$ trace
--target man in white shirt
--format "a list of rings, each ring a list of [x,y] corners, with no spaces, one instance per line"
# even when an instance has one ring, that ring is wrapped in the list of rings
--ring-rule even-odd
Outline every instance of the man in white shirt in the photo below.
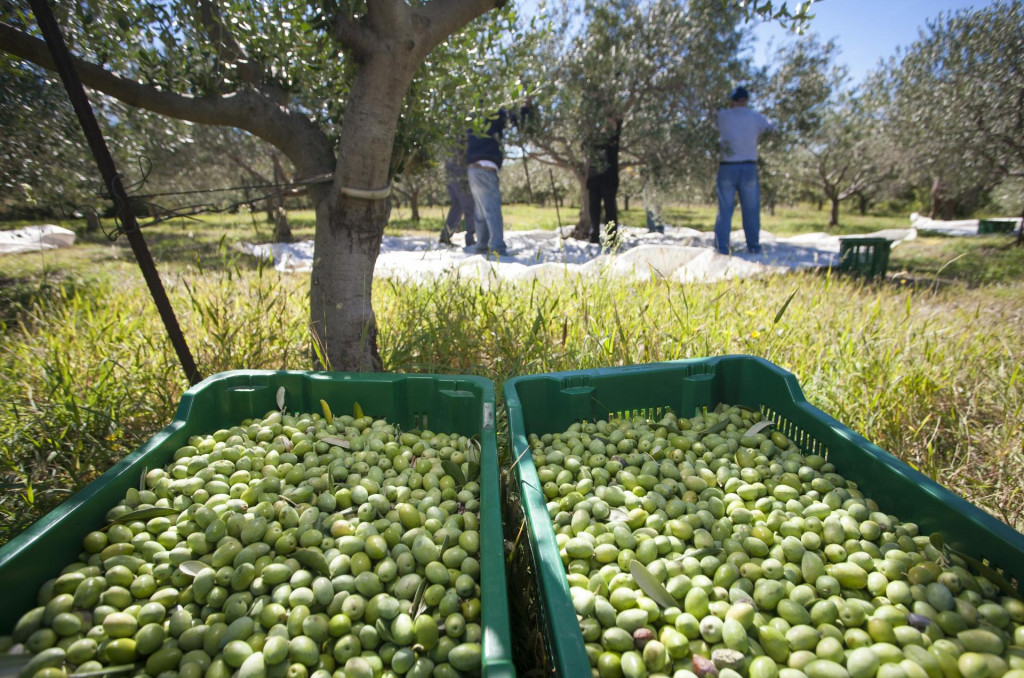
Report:
[[[716,120],[721,146],[720,164],[717,176],[717,191],[719,210],[715,225],[715,248],[721,254],[730,254],[731,221],[738,192],[744,232],[748,251],[755,254],[762,252],[759,241],[760,223],[760,194],[757,165],[757,142],[762,133],[774,131],[775,125],[763,116],[747,107],[749,94],[745,88],[739,86],[730,94],[730,108],[718,110]]]

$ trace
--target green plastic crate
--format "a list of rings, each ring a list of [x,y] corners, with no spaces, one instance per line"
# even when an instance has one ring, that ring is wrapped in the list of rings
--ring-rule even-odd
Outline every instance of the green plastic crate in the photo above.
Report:
[[[877,276],[885,278],[892,241],[884,238],[847,237],[840,240],[839,270],[864,276],[870,279]]]
[[[1012,233],[1016,227],[1016,219],[991,219],[989,220],[979,220],[978,234],[1005,233]]]
[[[123,498],[127,489],[137,486],[143,469],[163,467],[190,436],[236,425],[243,419],[258,416],[277,408],[277,389],[285,387],[285,404],[290,411],[320,412],[322,398],[337,412],[351,412],[356,401],[369,416],[383,417],[407,430],[418,427],[436,431],[480,436],[482,446],[480,527],[483,675],[490,678],[515,677],[512,661],[502,538],[496,439],[494,424],[495,400],[493,383],[485,378],[466,376],[328,373],[257,370],[224,372],[209,378],[184,392],[173,422],[111,469],[0,549],[0,581],[5,589],[0,610],[0,633],[9,633],[17,619],[34,605],[39,587],[77,557],[85,534],[104,525],[106,512]]]
[[[512,503],[522,506],[528,539],[521,541],[512,559],[526,559],[540,603],[540,622],[550,664],[547,668],[564,677],[589,675],[589,664],[538,475],[527,445],[527,435],[561,432],[577,421],[604,419],[620,415],[660,417],[666,406],[681,416],[691,416],[697,408],[713,408],[720,403],[758,408],[807,453],[826,455],[840,473],[857,483],[860,490],[877,501],[885,512],[918,523],[923,533],[940,532],[952,548],[987,561],[1020,586],[1024,585],[1024,536],[919,473],[807,402],[794,375],[758,357],[727,356],[617,368],[597,369],[514,378],[506,382],[503,390],[515,463],[515,481],[508,489]]]

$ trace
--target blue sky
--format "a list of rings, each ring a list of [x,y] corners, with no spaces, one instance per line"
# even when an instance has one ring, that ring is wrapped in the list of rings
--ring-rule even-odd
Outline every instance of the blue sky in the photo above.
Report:
[[[815,18],[811,20],[808,31],[817,33],[822,40],[835,38],[841,51],[836,61],[848,67],[851,85],[859,84],[868,72],[874,70],[880,59],[886,60],[895,54],[898,47],[907,47],[919,38],[919,32],[929,20],[937,18],[939,14],[970,8],[982,8],[995,4],[990,0],[820,0],[811,7]],[[793,40],[793,36],[776,24],[760,24],[754,30],[757,40],[753,55],[757,64],[765,65],[775,49]],[[774,47],[769,51],[768,40],[774,41]]]
[[[936,18],[939,14],[970,8],[982,8],[994,4],[994,0],[819,0],[811,7],[815,18],[810,22],[809,31],[816,32],[824,41],[835,37],[840,50],[838,62],[848,67],[851,86],[860,83],[866,74],[875,68],[880,59],[887,59],[895,54],[897,47],[907,47],[915,41],[928,20]],[[757,24],[753,29],[757,40],[753,54],[756,64],[765,65],[776,49],[795,38],[776,23]],[[537,11],[540,0],[516,0],[516,5],[524,15],[530,16]],[[559,3],[567,0],[547,0],[548,3]],[[773,43],[772,50],[767,49],[770,39]],[[797,0],[788,0],[792,8]]]

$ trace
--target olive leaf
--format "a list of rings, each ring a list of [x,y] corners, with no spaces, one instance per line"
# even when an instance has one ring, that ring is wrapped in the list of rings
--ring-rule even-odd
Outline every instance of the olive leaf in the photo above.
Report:
[[[361,405],[357,402],[353,402],[353,415],[355,419],[360,419],[364,417],[364,414]]]
[[[307,548],[302,548],[295,551],[292,555],[302,565],[322,575],[329,576],[330,569],[324,554],[318,550]]]
[[[480,476],[481,471],[481,467],[480,463],[472,461],[468,461],[467,464],[467,474],[466,479],[470,482],[477,480]]]
[[[465,477],[459,466],[449,459],[445,459],[441,463],[446,474],[451,476],[454,480],[456,485],[460,487],[464,485],[466,481]]]
[[[93,671],[80,672],[69,674],[69,678],[91,678],[99,676],[103,676],[130,672],[136,668],[136,664],[124,664],[122,665],[115,665],[106,667]]]
[[[277,391],[276,396],[276,400],[278,407],[279,411],[284,412],[286,408],[285,407],[285,400],[286,390],[284,386],[281,386]]]
[[[617,520],[625,522],[629,518],[628,512],[623,509],[618,507],[610,508],[608,519],[609,522],[613,522]]]
[[[690,552],[684,554],[684,557],[693,557],[699,559],[709,556],[717,556],[723,552],[723,548],[713,547],[706,548],[703,548]]]
[[[318,439],[321,441],[327,443],[330,445],[337,446],[346,449],[350,449],[351,445],[349,441],[333,436],[328,435]]]
[[[998,587],[1004,595],[1020,600],[1021,596],[1014,588],[998,571],[979,560],[948,546],[944,546],[948,552],[959,557]]]
[[[259,616],[266,603],[263,599],[257,598],[249,608],[245,616],[255,618]]]
[[[320,402],[322,409],[324,417],[328,424],[333,423],[333,415],[330,407],[325,400],[321,399]]]
[[[124,524],[137,521],[147,521],[153,518],[179,514],[179,511],[172,508],[156,507],[149,507],[124,514],[113,520],[105,527],[108,528],[114,524]]]
[[[211,568],[211,566],[199,560],[191,560],[180,563],[179,567],[180,571],[187,576],[192,577],[196,576],[204,569]]]
[[[769,419],[764,419],[754,424],[746,431],[746,435],[753,436],[765,429],[770,427],[774,427],[775,423]]]
[[[145,490],[145,482],[148,471],[148,467],[143,467],[143,468],[140,474],[139,481],[139,492]]]
[[[700,432],[700,438],[702,439],[708,436],[725,430],[731,422],[727,416],[726,418]]]
[[[426,607],[423,600],[428,580],[424,577],[419,583],[410,608],[413,612],[412,617],[414,621],[418,616]]]
[[[480,442],[474,439],[470,439],[470,445],[466,453],[466,460],[480,464],[482,456],[482,448]]]
[[[638,560],[633,559],[629,563],[629,570],[635,581],[642,591],[650,598],[663,608],[678,607],[678,604],[660,581]]]
[[[394,641],[389,629],[382,619],[378,618],[374,625],[378,633],[379,637],[388,643],[393,643]]]
[[[944,539],[940,533],[936,532],[929,535],[929,541],[933,547],[939,550],[943,550],[945,546]]]
[[[0,678],[18,678],[35,655],[26,652],[22,654],[0,654]]]

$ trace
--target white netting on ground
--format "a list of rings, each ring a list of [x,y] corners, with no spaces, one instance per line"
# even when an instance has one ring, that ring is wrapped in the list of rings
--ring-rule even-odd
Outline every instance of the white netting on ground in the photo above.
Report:
[[[73,231],[55,225],[47,224],[41,225],[28,226],[14,230],[0,231],[0,254],[10,254],[55,249],[73,246],[76,237]]]
[[[949,221],[933,220],[915,212],[910,217],[912,227],[927,234],[932,233],[953,236],[966,236],[977,235],[979,231],[980,219]],[[1006,223],[1011,226],[1011,230],[1018,230],[1021,226],[1021,218],[1014,219],[998,219],[992,220]]]
[[[757,255],[746,253],[742,230],[733,231],[733,246],[740,251],[732,256],[719,255],[713,248],[713,233],[667,226],[663,234],[636,228],[620,228],[620,245],[614,252],[602,251],[598,245],[563,237],[555,230],[506,231],[507,256],[488,258],[463,251],[464,233],[455,234],[451,248],[438,243],[436,235],[409,237],[384,236],[374,276],[407,280],[422,280],[448,273],[480,279],[554,280],[568,276],[604,273],[636,279],[663,278],[681,282],[708,282],[725,279],[785,272],[802,268],[835,266],[838,262],[840,240],[838,236],[813,232],[784,239],[762,231],[763,252]],[[286,244],[238,244],[240,250],[258,257],[272,259],[277,270],[284,272],[310,271],[313,259],[313,242]],[[891,229],[862,236],[887,238],[897,243],[916,237],[915,229]]]

